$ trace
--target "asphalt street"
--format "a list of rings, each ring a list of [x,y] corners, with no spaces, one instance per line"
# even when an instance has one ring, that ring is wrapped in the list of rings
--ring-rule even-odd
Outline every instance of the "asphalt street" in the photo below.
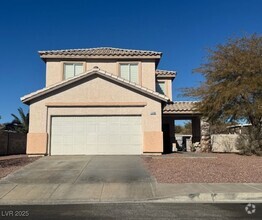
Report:
[[[40,220],[45,219],[54,219],[59,220],[76,219],[80,220],[85,219],[160,219],[184,219],[182,220],[191,219],[202,219],[213,220],[221,219],[225,220],[232,219],[258,219],[262,219],[262,204],[250,204],[248,207],[247,204],[230,204],[226,203],[222,204],[192,203],[135,203],[94,203],[92,204],[56,205],[42,205],[0,206],[0,219],[25,219],[30,220],[36,219]]]

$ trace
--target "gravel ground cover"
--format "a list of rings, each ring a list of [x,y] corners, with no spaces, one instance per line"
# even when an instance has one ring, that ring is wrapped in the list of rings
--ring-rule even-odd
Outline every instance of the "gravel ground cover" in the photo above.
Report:
[[[190,153],[184,152],[186,153],[176,153],[159,156],[151,156],[143,157],[144,162],[146,167],[159,183],[262,183],[262,157],[254,156],[246,156],[230,153]]]
[[[41,157],[23,157],[13,158],[5,159],[4,157],[0,157],[0,179],[15,171],[28,164],[31,163],[40,158]]]

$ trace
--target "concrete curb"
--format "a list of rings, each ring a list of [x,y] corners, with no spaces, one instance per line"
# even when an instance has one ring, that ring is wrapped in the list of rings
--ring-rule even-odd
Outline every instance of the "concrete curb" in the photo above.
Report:
[[[179,195],[171,197],[159,198],[155,198],[150,202],[161,202],[166,203],[164,202],[171,203],[200,203],[243,203],[248,202],[261,203],[262,201],[262,192],[260,193],[244,193],[240,192],[242,193],[200,193],[184,195]]]
[[[144,199],[140,200],[116,200],[118,199],[104,201],[98,200],[76,200],[78,199],[73,200],[67,199],[69,200],[50,199],[34,200],[0,200],[0,205],[50,205],[73,204],[79,204],[102,203],[100,204],[107,203],[262,203],[262,193],[217,193],[213,194],[207,193],[195,193],[197,194],[179,195],[171,197],[153,198],[145,200]]]

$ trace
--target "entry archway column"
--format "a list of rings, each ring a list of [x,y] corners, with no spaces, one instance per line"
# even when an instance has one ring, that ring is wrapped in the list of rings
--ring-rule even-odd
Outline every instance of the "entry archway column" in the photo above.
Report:
[[[211,142],[210,125],[205,118],[202,118],[201,121],[201,142],[200,140],[201,146],[201,151],[204,152],[211,152],[212,148]]]
[[[201,121],[200,117],[193,117],[192,120],[192,143],[200,142],[201,138],[201,124],[200,119]]]

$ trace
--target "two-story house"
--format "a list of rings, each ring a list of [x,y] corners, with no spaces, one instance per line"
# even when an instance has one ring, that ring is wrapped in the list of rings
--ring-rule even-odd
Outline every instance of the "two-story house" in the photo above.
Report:
[[[173,140],[174,128],[173,120],[177,117],[183,118],[192,116],[192,103],[182,102],[172,102],[172,82],[176,75],[175,71],[157,70],[162,53],[151,51],[133,50],[113,48],[93,48],[89,49],[80,49],[39,51],[40,56],[46,64],[46,86],[42,89],[25,96],[20,99],[30,106],[30,123],[27,141],[27,154],[56,155],[75,155],[88,154],[97,155],[132,154],[161,153],[170,151]]]

